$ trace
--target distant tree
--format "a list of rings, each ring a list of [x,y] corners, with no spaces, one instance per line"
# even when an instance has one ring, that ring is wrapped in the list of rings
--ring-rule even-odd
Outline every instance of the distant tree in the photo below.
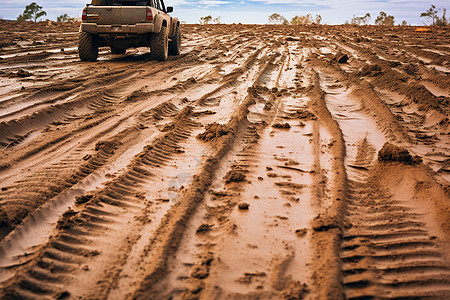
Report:
[[[320,15],[316,15],[315,18],[315,22],[316,24],[320,24],[322,20],[322,16]]]
[[[375,23],[376,25],[393,26],[395,23],[395,18],[391,15],[387,15],[385,12],[381,11],[379,16],[376,18]]]
[[[57,22],[67,22],[69,19],[69,15],[67,14],[63,14],[65,15],[61,15],[57,17]]]
[[[21,14],[16,18],[18,22],[19,21],[26,21],[31,19],[31,17]]]
[[[199,22],[201,23],[199,24],[203,24],[205,25],[210,23],[212,19],[212,16],[211,15],[207,15],[209,16],[201,17]]]
[[[429,21],[431,25],[435,25],[438,18],[437,14],[438,12],[435,5],[431,5],[431,7],[426,11],[421,13],[420,18],[423,18],[428,19],[428,23]]]
[[[446,10],[445,8],[441,9],[443,10],[443,16],[440,18],[438,15],[438,9],[436,9],[435,5],[431,5],[431,7],[426,11],[422,13],[421,13],[420,17],[423,18],[428,19],[428,25],[432,25],[447,26],[449,25],[447,20],[446,17]]]
[[[368,25],[371,19],[371,17],[370,13],[366,13],[364,17],[362,17],[362,22],[363,20],[364,25]]]
[[[219,16],[215,18],[214,18],[212,22],[214,23],[212,24],[220,24],[221,22],[220,21],[221,17]]]
[[[437,20],[436,24],[440,26],[448,26],[449,24],[446,18],[446,10],[445,8],[441,9],[443,10],[443,16]]]
[[[38,19],[47,14],[46,12],[42,10],[42,6],[37,5],[34,1],[32,3],[26,6],[24,12],[17,17],[17,20],[21,21],[34,20],[36,23]]]
[[[274,13],[268,17],[268,19],[269,23],[273,24],[288,25],[289,23],[286,18],[281,15],[277,13]]]
[[[390,15],[386,17],[383,23],[383,25],[388,26],[394,26],[395,22],[395,18],[391,15]]]
[[[314,23],[313,16],[312,18],[311,14],[306,14],[308,15],[301,16],[297,16],[293,17],[291,21],[291,25],[309,25],[313,23]]]
[[[370,13],[366,13],[363,17],[356,17],[354,14],[350,23],[354,25],[365,25],[369,24],[371,17]]]
[[[409,26],[409,25],[406,20],[403,20],[401,24],[401,26]]]

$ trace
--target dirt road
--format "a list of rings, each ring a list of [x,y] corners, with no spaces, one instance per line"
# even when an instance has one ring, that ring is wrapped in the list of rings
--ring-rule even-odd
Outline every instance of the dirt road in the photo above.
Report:
[[[0,22],[0,299],[418,299],[442,299],[450,297],[450,242],[449,155],[450,31],[434,27],[431,33],[416,33],[412,27],[336,26],[304,27],[297,26],[183,25],[182,54],[165,62],[156,62],[147,48],[131,49],[124,55],[111,55],[108,48],[102,49],[98,63],[79,62],[76,50],[77,24]]]

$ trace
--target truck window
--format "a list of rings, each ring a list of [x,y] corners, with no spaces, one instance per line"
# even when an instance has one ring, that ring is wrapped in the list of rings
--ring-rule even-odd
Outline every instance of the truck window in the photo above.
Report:
[[[155,0],[154,2],[155,6],[155,8],[159,9],[160,11],[161,9],[160,1],[159,0]]]
[[[162,11],[166,12],[166,10],[165,5],[163,0],[157,0],[161,2],[161,5]]]
[[[154,5],[155,3],[154,7],[160,10],[165,12],[165,7],[163,1],[159,0],[154,0]]]

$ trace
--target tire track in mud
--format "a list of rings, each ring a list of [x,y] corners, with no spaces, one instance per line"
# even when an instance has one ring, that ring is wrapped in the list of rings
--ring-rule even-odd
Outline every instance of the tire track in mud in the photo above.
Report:
[[[447,297],[449,290],[449,274],[446,262],[448,195],[422,166],[376,161],[376,155],[385,141],[401,143],[408,151],[429,141],[416,135],[438,132],[442,135],[445,125],[422,129],[422,115],[407,114],[425,105],[433,120],[445,112],[445,99],[440,95],[448,89],[442,76],[445,65],[445,48],[429,56],[392,36],[392,45],[405,55],[378,44],[380,32],[370,27],[360,29],[364,34],[358,37],[352,27],[348,32],[331,27],[320,28],[259,26],[249,27],[240,24],[211,26],[185,25],[184,44],[189,51],[164,63],[155,63],[148,52],[130,51],[124,56],[113,56],[92,65],[55,60],[58,56],[43,45],[29,45],[27,51],[52,52],[45,60],[69,68],[66,75],[54,74],[60,83],[52,90],[53,79],[36,76],[14,82],[30,83],[35,79],[41,85],[21,90],[10,88],[0,106],[8,135],[2,135],[2,150],[11,166],[0,171],[7,183],[1,193],[0,205],[27,205],[31,212],[22,222],[19,213],[7,237],[0,242],[1,290],[3,298],[48,299],[56,298],[139,299],[171,297],[178,299],[205,298],[229,299],[254,298],[382,298]],[[31,132],[23,129],[38,112],[55,114]],[[412,68],[423,56],[442,68],[432,71],[429,64]],[[349,55],[348,64],[337,64],[335,54],[340,51]],[[12,58],[0,62],[16,70]],[[34,60],[24,69],[37,73]],[[19,169],[25,171],[21,180],[12,172]],[[67,114],[67,105],[83,110]],[[396,87],[385,83],[387,77],[398,83]],[[424,45],[422,38],[414,37],[415,44]],[[102,80],[106,73],[112,76],[108,82]],[[435,101],[429,107],[426,98]],[[373,45],[371,52],[364,45]]]
[[[216,123],[208,126],[203,137],[207,140],[211,139],[209,131],[210,129],[212,134],[212,154],[204,162],[200,171],[193,178],[193,182],[189,188],[181,197],[180,202],[180,207],[174,207],[168,214],[162,224],[157,230],[157,234],[164,237],[161,241],[155,240],[152,248],[156,248],[157,253],[152,255],[152,260],[149,264],[151,268],[147,271],[147,275],[134,297],[141,298],[147,298],[153,295],[160,293],[158,282],[168,275],[166,270],[169,259],[176,249],[183,235],[185,223],[187,223],[194,212],[198,204],[203,200],[204,194],[211,183],[220,161],[228,152],[239,136],[245,125],[248,108],[254,101],[250,87],[248,90],[248,95],[242,101],[232,115],[231,120],[228,116],[228,123],[221,125]],[[232,82],[241,74],[245,74],[244,76],[251,76],[247,80],[257,81],[268,67],[270,63],[270,59],[259,59],[262,61],[255,65],[256,70],[260,70],[253,80],[252,72],[247,71],[247,75],[243,72],[249,68],[253,68],[256,57],[261,53],[258,51],[244,62],[244,66],[230,73]],[[212,92],[215,94],[223,88],[229,86],[229,83],[225,83]],[[205,97],[201,97],[198,101],[199,105],[205,105]],[[215,125],[222,128],[221,130],[214,129]],[[210,102],[207,107],[213,108]],[[212,94],[207,95],[209,98]]]
[[[106,257],[114,261],[116,248],[108,252],[106,245],[113,246],[106,240],[99,239],[99,235],[107,235],[110,230],[121,231],[120,228],[107,228],[110,227],[124,226],[125,219],[133,220],[142,226],[148,221],[145,210],[145,197],[140,186],[152,176],[153,169],[164,165],[170,160],[170,156],[180,149],[178,143],[189,136],[190,128],[197,125],[189,120],[190,109],[184,109],[175,118],[170,130],[144,149],[127,168],[127,170],[115,179],[109,182],[105,188],[92,194],[79,197],[75,209],[67,211],[58,222],[58,232],[50,238],[49,242],[36,253],[30,263],[18,268],[17,273],[22,275],[17,275],[5,283],[4,297],[47,295],[59,295],[68,294],[61,287],[68,287],[67,281],[77,270],[83,272],[80,265],[83,261],[83,257],[87,258],[107,252]],[[67,272],[71,273],[70,277],[62,276]],[[107,292],[107,288],[102,287],[102,293]],[[58,274],[58,278],[54,278],[53,272]]]
[[[124,96],[122,101],[118,100],[120,106],[121,101],[126,105],[130,106],[129,100],[135,103],[138,99],[145,99],[154,95],[161,95],[168,94],[173,91],[182,94],[189,94],[189,89],[195,88],[198,89],[199,83],[203,82],[201,76],[197,81],[193,80],[181,81],[173,85],[167,89],[156,90],[148,92],[141,92],[139,90],[129,93],[128,91],[128,96]],[[88,124],[50,142],[46,142],[41,148],[31,150],[31,153],[27,153],[23,156],[16,159],[23,162],[23,158],[43,150],[47,147],[57,148],[54,144],[60,141],[65,141],[67,137],[82,131],[91,131],[96,128],[94,125],[99,126],[101,122],[105,122],[109,120],[104,117],[102,119],[94,121],[94,124]],[[67,188],[66,184],[62,186],[58,186],[58,183],[51,183],[50,188],[51,192],[49,196],[53,196],[63,189]],[[96,106],[91,109],[100,109],[108,104],[107,100],[94,100],[91,105]],[[165,113],[161,110],[165,105],[164,103],[162,108],[157,108],[156,111],[151,110],[146,113],[152,112],[149,116],[159,118]],[[90,173],[82,172],[83,176],[80,176],[76,174],[72,175],[69,174],[70,180],[73,184]],[[31,209],[41,204],[51,197],[43,197],[42,193],[39,196],[39,202],[35,203],[29,208]],[[121,123],[126,123],[126,118],[114,124],[110,130],[116,128]],[[32,181],[39,182],[43,178],[49,179],[45,173],[41,176]],[[16,219],[12,222],[7,222],[10,224],[16,224],[21,221],[21,216]],[[65,170],[70,170],[70,166],[74,163],[67,165],[63,160],[61,164],[65,165]],[[78,149],[74,152],[79,155],[85,149],[78,147]],[[27,178],[27,186],[34,186],[30,180],[32,178]],[[148,117],[139,118],[140,121],[149,121]],[[137,124],[137,129],[146,127],[141,124]],[[176,100],[183,97],[172,96],[172,99]],[[104,92],[104,90],[99,90],[101,94],[107,94],[108,91]],[[102,136],[108,132],[103,131],[102,133],[96,136]],[[117,87],[110,91],[118,91]],[[58,167],[61,163],[56,163],[55,166]],[[121,86],[125,86],[127,85],[121,82]],[[167,103],[169,109],[170,111],[170,103]],[[82,155],[78,158],[81,162]],[[58,181],[64,182],[65,178]],[[58,126],[58,131],[62,127]],[[76,161],[75,157],[70,159],[72,159]],[[154,73],[155,69],[150,72]],[[93,141],[96,139],[91,139],[89,140]],[[16,190],[14,194],[18,194]],[[56,184],[54,188],[51,187]],[[116,96],[112,97],[116,99]],[[100,108],[99,105],[103,105]],[[145,115],[145,112],[141,115]],[[34,190],[32,193],[35,194]],[[29,200],[35,199],[33,198]]]
[[[381,298],[398,299],[421,297],[447,297],[449,293],[449,271],[445,256],[445,247],[426,228],[428,222],[417,212],[418,208],[404,201],[399,201],[388,196],[376,179],[367,180],[367,171],[373,162],[375,152],[380,149],[386,139],[391,140],[388,133],[379,134],[373,129],[374,123],[365,130],[364,121],[357,118],[368,117],[353,115],[359,128],[354,132],[354,126],[346,126],[346,119],[352,121],[351,106],[344,105],[330,92],[330,88],[336,92],[335,84],[326,83],[327,77],[321,77],[325,86],[327,106],[343,131],[343,136],[347,144],[347,171],[350,175],[345,211],[346,217],[341,224],[343,232],[340,257],[342,261],[343,281],[346,298],[353,299]],[[377,111],[375,108],[370,116],[373,120],[377,120]],[[357,93],[356,99],[365,103],[364,97]],[[353,112],[358,112],[359,108],[353,108]]]
[[[38,205],[45,203],[43,208],[28,216],[6,241],[1,242],[5,251],[8,247],[8,243],[14,243],[16,239],[21,240],[22,231],[28,232],[31,226],[42,227],[38,222],[50,222],[46,219],[57,217],[52,210],[63,212],[73,203],[73,199],[87,189],[95,189],[102,181],[107,181],[108,176],[107,171],[111,172],[115,169],[120,169],[120,162],[137,150],[139,136],[146,134],[150,136],[155,134],[155,130],[150,129],[146,131],[141,122],[136,125],[129,127],[112,136],[109,140],[101,141],[95,144],[95,153],[87,154],[82,159],[88,161],[77,168],[82,152],[86,151],[87,146],[100,137],[104,137],[108,130],[99,133],[80,146],[67,158],[21,181],[4,195],[4,204],[21,202],[13,199],[17,197],[25,197],[24,195],[30,194],[27,204],[27,210],[22,209],[16,205],[7,210],[9,217],[29,211]],[[165,103],[144,113],[149,115],[146,119],[147,123],[153,120],[161,121],[166,117],[172,116],[180,109],[171,103]],[[36,191],[34,182],[39,183],[46,182],[43,186]],[[127,149],[123,146],[132,142],[137,145]],[[115,162],[112,157],[119,162],[118,166],[114,167]],[[9,193],[11,200],[7,201]],[[36,197],[36,192],[40,193]],[[108,163],[107,167],[103,168]]]
[[[398,133],[403,131],[403,138],[415,144],[410,147],[415,152],[420,154],[432,169],[437,172],[437,179],[445,183],[448,179],[447,141],[448,113],[445,104],[449,100],[440,91],[436,96],[432,93],[437,87],[428,90],[429,83],[426,88],[417,79],[420,73],[423,77],[425,73],[416,67],[414,72],[407,63],[398,67],[393,62],[381,59],[374,54],[364,55],[367,60],[360,60],[357,54],[352,53],[359,61],[350,60],[351,68],[345,66],[341,69],[336,63],[334,68],[339,76],[344,76],[353,82],[357,81],[356,76],[362,76],[366,82],[361,82],[360,87],[355,93],[360,97],[364,95],[368,96],[369,101],[365,101],[366,108],[377,109],[372,103],[374,98],[379,98],[379,102],[390,110],[395,119],[390,121],[383,118],[379,121],[383,124],[390,124],[387,129]],[[390,129],[394,123],[402,124],[405,129],[399,129],[394,126],[395,130]],[[387,115],[384,111],[378,109],[378,114]],[[363,53],[367,53],[367,49],[360,49]],[[334,60],[330,55],[329,60]]]
[[[171,105],[164,105],[164,104],[157,108],[155,113],[148,114],[143,113],[141,116],[145,118],[147,118],[150,116],[158,119],[160,115],[162,115],[168,111],[165,109],[172,110],[173,110],[173,106],[172,108]],[[37,287],[36,288],[39,290]]]
[[[271,270],[240,272],[236,269],[245,270],[249,265],[239,266],[225,255],[224,246],[236,243],[232,239],[226,238],[226,234],[247,236],[250,228],[244,229],[254,221],[243,221],[242,218],[251,218],[242,212],[235,215],[237,205],[240,200],[252,203],[248,193],[258,193],[259,187],[249,189],[247,183],[258,181],[264,186],[263,177],[255,178],[263,173],[269,172],[264,180],[275,178],[273,183],[280,191],[269,197],[251,195],[256,203],[250,205],[250,211],[259,216],[264,213],[262,208],[258,209],[258,205],[265,206],[270,209],[281,210],[286,214],[291,206],[288,200],[294,205],[300,200],[294,196],[304,185],[290,182],[289,172],[296,172],[300,170],[288,165],[298,163],[283,157],[273,159],[273,163],[285,162],[279,170],[288,170],[282,175],[277,175],[278,170],[270,172],[264,167],[255,174],[252,174],[260,155],[259,146],[267,148],[267,155],[276,149],[274,144],[261,145],[260,138],[271,139],[268,135],[275,135],[266,131],[265,137],[259,136],[273,121],[283,96],[275,87],[271,90],[263,86],[278,81],[286,59],[283,55],[282,63],[268,64],[257,78],[253,87],[249,91],[256,102],[250,106],[247,118],[251,122],[246,122],[237,137],[241,141],[230,149],[233,158],[219,169],[211,188],[205,195],[205,207],[201,206],[192,219],[193,224],[187,225],[185,237],[181,242],[177,257],[167,266],[173,272],[153,289],[153,293],[147,295],[166,297],[196,298],[237,297],[240,291],[253,291],[249,293],[255,297],[264,296],[273,297],[292,294],[293,298],[305,293],[305,286],[284,273],[293,261],[296,251],[292,245],[286,245],[288,253],[273,257]],[[265,250],[255,250],[253,261],[266,260],[269,246],[260,246]],[[281,215],[275,216],[271,215],[264,217],[264,223],[269,222],[275,227],[274,221],[285,223],[288,218]],[[295,234],[296,226],[291,224],[290,237],[284,237],[288,240],[299,240],[297,235],[304,236],[304,229]],[[271,200],[284,194],[285,202],[277,205]],[[244,248],[258,249],[258,245],[243,244]],[[268,281],[265,292],[257,292],[263,288],[261,282]],[[236,244],[233,253],[241,253]],[[295,224],[299,222],[298,216],[293,216]],[[282,143],[283,137],[279,137],[277,142]],[[271,79],[267,81],[267,76],[273,73]],[[242,287],[246,285],[253,285],[248,289]],[[263,112],[257,107],[265,107]],[[289,146],[289,151],[296,147]],[[280,72],[273,72],[278,68]],[[227,271],[231,267],[233,272]],[[294,241],[285,241],[290,244]],[[233,283],[234,279],[239,283]]]
[[[344,232],[343,237],[341,257],[343,261],[344,283],[347,299],[375,298],[406,299],[426,298],[430,299],[445,298],[450,295],[450,270],[446,258],[445,249],[436,237],[430,232],[417,209],[406,201],[400,201],[389,195],[374,178],[366,182],[353,182],[350,192],[347,220],[352,226]]]

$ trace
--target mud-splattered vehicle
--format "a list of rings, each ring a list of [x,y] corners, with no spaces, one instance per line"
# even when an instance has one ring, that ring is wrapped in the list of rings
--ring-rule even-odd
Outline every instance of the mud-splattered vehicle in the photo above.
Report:
[[[178,19],[169,15],[174,9],[170,6],[166,7],[163,0],[124,0],[120,1],[110,0],[94,0],[83,9],[78,48],[79,57],[83,61],[96,61],[98,57],[99,46],[109,46],[113,54],[124,54],[128,48],[135,47],[150,47],[151,51],[156,59],[163,61],[167,60],[168,55],[178,55],[180,52],[180,23]]]

